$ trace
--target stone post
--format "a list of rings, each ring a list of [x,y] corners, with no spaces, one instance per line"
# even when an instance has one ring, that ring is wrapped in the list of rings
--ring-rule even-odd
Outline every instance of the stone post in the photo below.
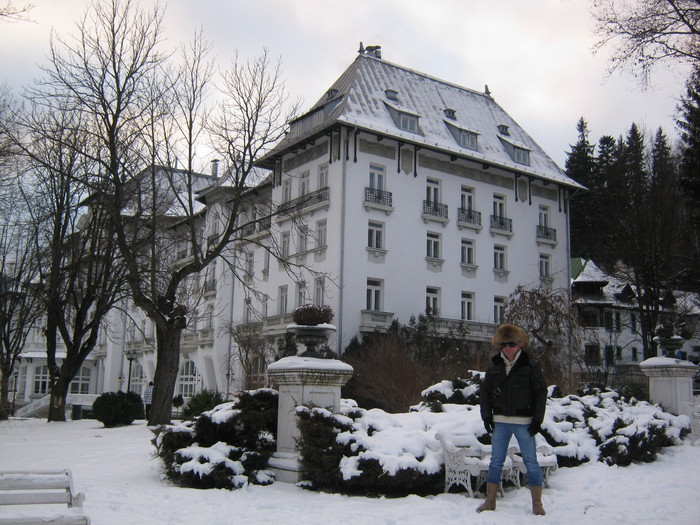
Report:
[[[300,464],[296,441],[299,436],[296,412],[296,407],[302,405],[311,405],[326,408],[332,411],[337,411],[340,405],[341,387],[352,377],[353,369],[350,365],[334,359],[325,359],[301,356],[294,356],[281,359],[268,367],[268,374],[273,383],[279,386],[279,396],[277,438],[277,450],[269,462],[269,466],[274,472],[278,481],[295,483],[300,481]]]
[[[669,357],[653,357],[640,363],[640,369],[649,379],[649,390],[651,402],[660,404],[665,410],[678,415],[683,414],[690,415],[690,408],[689,404],[693,402],[693,379],[700,367],[688,361]]]

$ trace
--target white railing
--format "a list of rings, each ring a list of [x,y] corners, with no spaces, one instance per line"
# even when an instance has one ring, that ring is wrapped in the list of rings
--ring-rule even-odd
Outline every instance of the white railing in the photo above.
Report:
[[[50,395],[43,396],[45,397],[37,399],[15,411],[15,416],[20,417],[26,417],[34,415],[43,408],[48,406],[50,402]],[[92,407],[93,402],[99,396],[96,394],[68,394],[65,405],[78,405],[88,407]]]

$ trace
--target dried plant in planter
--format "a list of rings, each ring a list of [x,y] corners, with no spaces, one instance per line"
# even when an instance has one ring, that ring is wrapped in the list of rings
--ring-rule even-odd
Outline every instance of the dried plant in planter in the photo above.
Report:
[[[326,324],[330,323],[334,315],[330,306],[324,305],[307,304],[296,308],[293,312],[293,320],[295,324],[305,326],[315,326],[321,324]]]

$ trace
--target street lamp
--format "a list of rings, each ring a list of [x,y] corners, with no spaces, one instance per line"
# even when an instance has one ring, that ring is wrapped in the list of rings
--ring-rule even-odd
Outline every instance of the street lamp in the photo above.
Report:
[[[130,392],[131,379],[132,369],[132,365],[138,354],[136,350],[126,350],[124,353],[129,362],[128,373],[127,386],[126,393]]]

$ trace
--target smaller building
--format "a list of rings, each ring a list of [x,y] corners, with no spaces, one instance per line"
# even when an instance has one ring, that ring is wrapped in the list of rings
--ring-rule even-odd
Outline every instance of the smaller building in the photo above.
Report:
[[[573,259],[572,264],[572,296],[583,330],[578,358],[585,379],[597,378],[612,386],[645,380],[639,368],[639,363],[644,360],[644,346],[642,337],[641,318],[642,307],[632,285],[604,272],[591,260]],[[678,290],[669,292],[668,297],[673,305],[674,314],[688,329],[687,338],[675,357],[691,361],[697,365],[700,361],[700,295]]]

